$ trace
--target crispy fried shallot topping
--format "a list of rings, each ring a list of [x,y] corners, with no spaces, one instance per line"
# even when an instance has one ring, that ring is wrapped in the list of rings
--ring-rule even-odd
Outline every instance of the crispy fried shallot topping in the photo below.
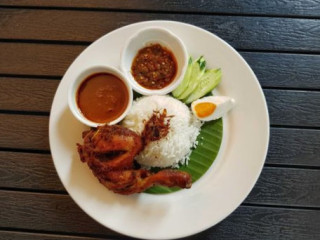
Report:
[[[169,132],[170,126],[170,121],[173,116],[173,115],[168,116],[167,114],[167,110],[163,108],[163,111],[153,111],[153,113],[149,120],[145,122],[145,126],[143,131],[141,135],[144,145],[146,146],[149,142],[154,141],[160,140],[162,138],[166,137]]]

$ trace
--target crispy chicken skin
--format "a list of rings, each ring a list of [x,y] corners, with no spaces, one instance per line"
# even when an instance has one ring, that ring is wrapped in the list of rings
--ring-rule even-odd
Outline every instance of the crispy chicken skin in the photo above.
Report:
[[[140,136],[134,132],[126,128],[116,125],[111,126],[105,125],[107,126],[101,126],[94,130],[86,131],[83,133],[84,145],[77,144],[80,157],[83,162],[87,162],[89,166],[92,170],[99,171],[106,171],[130,169],[133,167],[133,159],[135,155],[139,153],[142,149],[142,142]]]
[[[99,181],[108,188],[113,190],[114,192],[122,194],[129,194],[138,193],[143,191],[155,185],[164,185],[170,187],[177,186],[183,188],[191,188],[191,179],[188,173],[177,170],[163,170],[153,174],[145,169],[138,169],[140,170],[135,170],[113,171],[106,174],[105,179]]]
[[[162,185],[170,187],[177,186],[183,188],[191,188],[191,176],[185,172],[177,170],[162,170],[156,173],[152,173],[145,169],[134,169],[134,157],[143,149],[143,144],[140,136],[134,132],[126,128],[116,125],[105,125],[92,130],[83,132],[83,145],[77,144],[79,154],[81,161],[86,162],[94,174],[104,186],[116,193],[127,195],[135,193],[139,193],[155,185]]]

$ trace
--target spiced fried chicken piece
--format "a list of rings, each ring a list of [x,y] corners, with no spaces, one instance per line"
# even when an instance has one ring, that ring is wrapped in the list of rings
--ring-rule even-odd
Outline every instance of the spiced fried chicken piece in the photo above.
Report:
[[[177,186],[183,188],[191,188],[191,177],[188,173],[177,170],[163,170],[156,173],[153,173],[145,169],[134,169],[134,157],[142,150],[143,146],[141,138],[138,134],[126,128],[116,125],[110,126],[106,125],[83,133],[84,144],[82,145],[78,144],[78,151],[83,162],[86,162],[94,174],[104,186],[116,193],[123,194],[128,194],[139,193],[155,185],[162,185],[170,187]]]
[[[142,148],[142,142],[140,136],[134,132],[126,128],[116,125],[111,126],[105,125],[93,130],[87,131],[83,133],[84,145],[77,144],[80,157],[83,162],[87,162],[89,166],[92,170],[95,169],[95,171],[102,171],[120,170],[129,169],[133,168],[133,162],[134,156],[140,152]]]
[[[138,193],[142,192],[151,187],[155,185],[162,185],[166,186],[171,187],[177,186],[181,188],[191,188],[191,179],[189,174],[185,172],[177,170],[163,170],[156,173],[152,173],[145,169],[138,169],[140,170],[135,170],[113,171],[109,172],[105,175],[100,175],[99,178],[100,182],[109,189],[117,193],[128,195],[129,194]]]

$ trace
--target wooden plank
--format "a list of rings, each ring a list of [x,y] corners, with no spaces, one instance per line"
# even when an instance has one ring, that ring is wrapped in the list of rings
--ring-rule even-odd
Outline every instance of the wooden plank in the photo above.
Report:
[[[22,74],[35,75],[58,76],[62,76],[77,55],[81,53],[85,46],[60,45],[44,44],[16,43],[0,43],[0,74]],[[265,53],[241,52],[241,53],[251,66],[255,72],[262,86],[267,87],[280,87],[295,88],[320,89],[320,82],[318,66],[320,65],[320,55],[289,54]],[[0,83],[4,88],[9,89],[13,87],[10,83],[11,78],[1,78]],[[24,85],[30,85],[34,86],[35,79],[23,79],[28,83]],[[36,86],[31,91],[38,91]],[[13,82],[18,80],[11,79]]]
[[[100,239],[102,240],[102,238],[85,237],[80,236],[68,235],[47,234],[41,233],[30,233],[26,232],[10,231],[1,231],[0,229],[0,240],[31,240],[29,239],[36,240],[85,240],[96,240]],[[107,240],[108,239],[104,238],[103,239]],[[112,238],[107,238],[110,239]]]
[[[9,39],[20,39],[68,41],[80,41],[91,42],[114,29],[136,22],[151,20],[163,19],[179,21],[189,23],[203,28],[217,35],[227,41],[234,47],[240,49],[283,51],[305,51],[307,52],[320,51],[320,40],[319,42],[320,29],[318,20],[310,19],[284,18],[256,17],[230,16],[195,15],[171,14],[167,14],[123,12],[108,12],[57,10],[10,9],[3,8],[0,13],[0,28],[1,26],[0,38]]]
[[[303,210],[283,209],[271,208],[249,207],[240,206],[238,209],[222,222],[216,226],[209,229],[197,235],[186,238],[186,240],[209,239],[229,240],[240,239],[257,239],[272,240],[276,239],[287,240],[318,240],[320,235],[319,231],[319,227],[320,218],[319,211]]]
[[[35,111],[48,112],[51,106],[52,100],[58,85],[60,81],[54,80],[42,79],[14,78],[0,77],[0,110],[12,110]]]
[[[320,127],[320,105],[318,104],[320,101],[320,92],[300,91],[274,90],[264,90],[268,106],[270,116],[271,124],[276,125],[295,126],[316,127]]]
[[[270,164],[285,164],[292,165],[309,166],[320,167],[320,130],[297,129],[271,128],[270,140],[269,149],[266,162]]]
[[[70,197],[66,195],[46,194],[41,194],[22,192],[0,191],[0,202],[2,206],[0,206],[0,224],[2,228],[18,228],[36,230],[65,232],[76,233],[88,233],[110,235],[116,236],[119,235],[92,220],[76,205]]]
[[[0,43],[0,73],[5,74],[43,75],[46,76],[62,76],[74,59],[84,50],[85,46],[54,45],[46,44],[4,43]]]
[[[120,235],[103,227],[91,219],[76,206],[69,196],[61,195],[0,191],[0,227],[5,228],[21,228],[30,230],[45,231],[58,231],[62,233],[97,234],[101,236],[105,235],[109,237],[119,237]],[[287,239],[318,239],[319,234],[318,225],[320,221],[319,211],[313,210],[290,209],[258,207],[241,206],[223,222],[205,231],[198,235],[192,236],[186,239]]]
[[[305,207],[320,207],[320,170],[301,169],[279,168],[264,167],[261,175],[257,183],[248,197],[245,201],[245,203],[263,204],[296,206]]]
[[[292,16],[313,16],[318,17],[320,14],[319,2],[316,0],[306,0],[302,1],[298,0],[273,0],[269,1],[251,0],[236,1],[230,0],[215,0],[213,4],[211,1],[201,1],[191,0],[182,2],[177,0],[155,0],[151,1],[141,0],[125,0],[121,1],[103,0],[93,0],[89,1],[77,0],[58,0],[42,1],[41,3],[37,0],[17,0],[13,1],[9,0],[1,0],[0,5],[5,6],[22,6],[35,7],[39,6],[44,7],[90,8],[99,9],[116,9],[152,11],[168,11],[209,13],[250,14],[257,14],[262,15],[267,14],[271,15]]]
[[[319,73],[320,59],[320,55],[289,54],[279,53],[255,53],[241,52],[241,54],[250,65],[257,76],[262,86],[267,87],[296,88],[316,89],[320,89],[320,80]]]
[[[40,154],[17,152],[6,152],[8,151],[0,152],[0,166],[6,166],[0,169],[0,187],[5,188],[9,188],[30,189],[34,190],[57,191],[65,191],[58,177],[51,158],[51,154]]]
[[[12,114],[0,114],[0,132],[5,133],[0,135],[0,148],[14,148],[30,149],[45,150],[49,150],[48,133],[48,122],[49,118],[46,116],[19,115]]]

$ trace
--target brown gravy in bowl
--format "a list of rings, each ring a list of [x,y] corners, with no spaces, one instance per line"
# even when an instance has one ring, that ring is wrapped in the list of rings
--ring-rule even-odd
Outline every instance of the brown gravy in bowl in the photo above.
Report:
[[[108,123],[118,118],[125,111],[127,106],[129,103],[129,93],[127,88],[125,84],[122,80],[115,76],[111,74],[107,73],[96,73],[86,78],[81,84],[77,91],[76,99],[78,107],[84,116],[89,120],[99,123]]]

